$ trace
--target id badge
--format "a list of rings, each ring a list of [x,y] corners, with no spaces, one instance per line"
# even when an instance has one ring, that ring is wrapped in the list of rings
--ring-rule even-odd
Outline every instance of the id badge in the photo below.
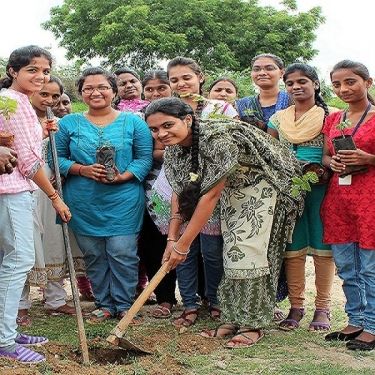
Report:
[[[344,177],[339,177],[338,182],[340,186],[346,186],[351,185],[352,181],[352,175],[350,174]]]

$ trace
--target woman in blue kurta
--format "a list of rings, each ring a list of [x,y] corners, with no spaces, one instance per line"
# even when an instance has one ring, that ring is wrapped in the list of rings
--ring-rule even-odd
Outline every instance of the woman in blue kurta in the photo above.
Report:
[[[67,178],[63,188],[65,201],[71,205],[74,219],[70,226],[76,235],[77,241],[84,255],[88,275],[91,280],[97,308],[90,318],[90,322],[100,322],[113,316],[123,316],[132,304],[137,283],[138,264],[137,247],[137,236],[141,227],[145,202],[142,182],[149,172],[152,162],[152,138],[146,124],[137,116],[130,113],[118,112],[110,106],[117,92],[116,79],[100,68],[89,68],[83,72],[82,76],[78,81],[78,89],[89,108],[87,112],[65,116],[59,123],[60,129],[56,136],[56,142],[61,173]],[[108,146],[107,150],[114,160],[114,168],[102,166],[98,161],[96,154],[104,146]]]

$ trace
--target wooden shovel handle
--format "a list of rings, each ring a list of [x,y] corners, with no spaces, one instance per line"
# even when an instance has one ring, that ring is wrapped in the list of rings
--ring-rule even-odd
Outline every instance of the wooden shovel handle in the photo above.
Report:
[[[170,267],[168,262],[165,262],[151,280],[150,279],[149,283],[135,301],[126,314],[119,322],[113,330],[107,340],[112,343],[115,343],[116,339],[123,336],[124,332],[135,316],[143,306],[149,297],[169,271]]]

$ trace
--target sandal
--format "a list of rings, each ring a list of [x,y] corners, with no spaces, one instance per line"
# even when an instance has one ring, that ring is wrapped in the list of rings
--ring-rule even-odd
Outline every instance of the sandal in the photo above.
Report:
[[[359,328],[359,330],[353,332],[347,333],[341,332],[343,331],[338,331],[332,332],[326,335],[325,338],[326,341],[349,341],[354,339],[360,335],[363,332],[363,328]]]
[[[331,318],[330,310],[326,309],[316,309],[314,315],[313,319],[309,326],[309,331],[326,331],[330,330],[331,326],[330,322]],[[321,318],[325,317],[323,318],[328,320],[328,322],[325,322],[318,319]]]
[[[103,308],[99,308],[91,312],[90,316],[87,320],[87,323],[92,324],[98,324],[104,322],[104,321],[112,318],[112,314],[107,310]]]
[[[74,307],[67,304],[65,304],[55,309],[47,309],[47,313],[50,315],[55,316],[64,315],[68,315],[75,316],[76,314],[75,308]]]
[[[199,315],[199,310],[195,308],[195,309],[184,310],[182,314],[173,321],[172,324],[176,327],[180,328],[181,327],[189,327],[195,324],[196,321]],[[189,319],[190,315],[193,319]],[[180,319],[181,323],[177,323]]]
[[[219,321],[221,316],[221,310],[219,308],[212,306],[210,306],[209,309],[209,314],[211,319],[215,321]]]
[[[280,323],[282,321],[286,319],[286,317],[282,310],[275,306],[274,311],[273,317],[273,321],[276,323]]]
[[[289,314],[288,315],[286,319],[282,320],[279,324],[279,328],[282,330],[286,331],[290,331],[295,329],[299,327],[299,323],[305,314],[305,309],[303,308],[290,308]]]
[[[227,337],[235,335],[237,331],[241,328],[237,325],[228,323],[223,323],[218,326],[214,329],[207,329],[198,334],[201,336],[207,338],[227,338]],[[219,333],[220,330],[224,330],[228,332],[224,334]]]
[[[31,318],[28,313],[28,309],[21,309],[19,310],[18,311],[18,315],[16,319],[18,326],[29,327],[32,325],[32,321]]]
[[[248,330],[238,331],[237,333],[233,338],[226,343],[225,348],[232,349],[238,349],[247,348],[252,346],[257,343],[264,337],[264,333],[260,330],[246,329]],[[257,333],[258,337],[254,340],[253,338],[245,334],[248,333]],[[248,341],[247,342],[242,339],[240,338],[244,338]]]
[[[171,309],[173,305],[169,303],[165,302],[158,305],[154,308],[153,308],[151,312],[151,316],[157,319],[167,319],[171,317]]]

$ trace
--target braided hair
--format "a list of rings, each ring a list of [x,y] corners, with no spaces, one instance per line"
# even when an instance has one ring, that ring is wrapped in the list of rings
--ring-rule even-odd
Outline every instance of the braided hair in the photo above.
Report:
[[[307,64],[301,63],[293,63],[286,68],[283,78],[284,83],[286,82],[288,75],[298,71],[302,73],[305,76],[318,85],[315,89],[315,104],[320,107],[324,110],[325,118],[329,115],[329,110],[327,105],[322,97],[320,93],[320,81],[316,71],[314,68]]]
[[[187,115],[191,115],[193,120],[191,128],[192,130],[191,161],[190,174],[189,172],[190,180],[186,183],[185,183],[178,197],[179,213],[184,221],[190,220],[198,203],[200,196],[201,179],[198,174],[199,168],[199,123],[191,107],[178,98],[171,97],[156,100],[149,104],[145,112],[145,121],[151,115],[157,113],[162,113],[177,118],[181,120],[185,119]]]

